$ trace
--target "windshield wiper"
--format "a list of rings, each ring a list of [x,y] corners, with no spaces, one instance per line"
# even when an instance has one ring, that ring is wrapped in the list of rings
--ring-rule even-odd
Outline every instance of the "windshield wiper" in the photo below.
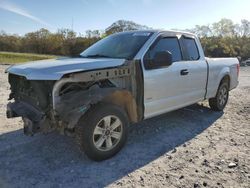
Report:
[[[113,58],[111,57],[106,55],[100,54],[95,54],[91,55],[82,56],[80,57],[89,58]]]

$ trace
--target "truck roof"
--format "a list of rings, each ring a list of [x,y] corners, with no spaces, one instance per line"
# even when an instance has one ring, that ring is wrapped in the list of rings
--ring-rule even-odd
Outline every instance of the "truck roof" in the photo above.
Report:
[[[196,35],[192,33],[184,31],[168,30],[153,29],[150,29],[146,30],[135,30],[120,32],[117,34],[122,33],[135,33],[144,32],[159,33],[174,34],[179,34],[179,35],[183,34],[196,37]]]

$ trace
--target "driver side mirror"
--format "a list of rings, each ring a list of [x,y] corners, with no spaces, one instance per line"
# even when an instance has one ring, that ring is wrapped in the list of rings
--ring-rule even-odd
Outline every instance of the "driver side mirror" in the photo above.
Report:
[[[172,54],[168,51],[159,51],[161,52],[156,52],[153,58],[153,62],[154,66],[158,68],[160,67],[164,67],[169,66],[173,63],[172,60]]]
[[[151,58],[147,56],[146,57],[144,60],[144,65],[146,69],[154,69],[163,67],[167,67],[171,65],[173,63],[172,60],[172,54],[168,51],[159,51],[154,54],[153,58]]]

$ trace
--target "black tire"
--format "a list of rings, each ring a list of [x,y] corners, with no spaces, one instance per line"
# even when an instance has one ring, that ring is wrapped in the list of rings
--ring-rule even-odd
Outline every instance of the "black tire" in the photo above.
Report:
[[[102,103],[92,106],[89,111],[80,119],[76,128],[76,136],[81,148],[90,159],[97,161],[101,161],[110,158],[119,152],[122,148],[126,142],[128,133],[128,129],[129,121],[126,113],[123,109],[116,105],[105,103]],[[121,127],[120,125],[118,129],[122,130],[120,135],[121,135],[120,139],[115,142],[115,138],[111,138],[112,133],[108,136],[106,134],[107,131],[96,140],[99,140],[102,136],[102,140],[104,137],[110,137],[114,143],[113,147],[108,150],[101,150],[101,145],[99,149],[96,145],[95,138],[100,135],[94,135],[94,132],[97,126],[99,127],[101,124],[105,124],[104,117],[108,117],[112,116],[110,121],[114,121],[112,118],[114,117],[119,119],[121,123]],[[107,147],[107,138],[102,145]],[[110,122],[110,127],[113,125]]]
[[[217,93],[215,97],[214,98],[210,98],[209,101],[209,106],[210,106],[212,110],[217,111],[223,111],[223,110],[225,107],[228,101],[229,93],[229,83],[226,81],[222,81],[217,91]],[[225,93],[221,91],[224,91],[222,90],[226,91],[225,95],[222,101],[222,93]]]

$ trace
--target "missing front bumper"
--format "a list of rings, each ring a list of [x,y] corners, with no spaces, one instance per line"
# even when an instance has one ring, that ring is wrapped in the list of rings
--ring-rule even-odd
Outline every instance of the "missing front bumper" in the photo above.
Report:
[[[45,114],[34,107],[24,102],[16,102],[12,103],[8,103],[7,105],[7,109],[6,114],[8,119],[9,118],[22,117],[22,119],[24,123],[24,134],[28,135],[32,135],[35,133],[39,132],[44,125],[45,123]]]

